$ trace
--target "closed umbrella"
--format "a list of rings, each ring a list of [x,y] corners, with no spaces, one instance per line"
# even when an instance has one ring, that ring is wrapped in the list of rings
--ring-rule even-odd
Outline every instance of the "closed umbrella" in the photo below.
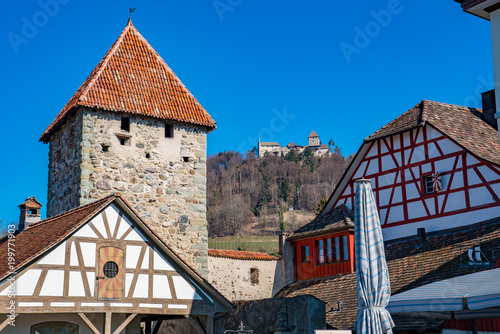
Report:
[[[355,237],[357,288],[357,301],[358,311],[354,329],[359,334],[392,333],[393,321],[390,314],[385,308],[389,302],[390,294],[390,285],[380,221],[371,186],[371,180],[358,180],[355,199]]]

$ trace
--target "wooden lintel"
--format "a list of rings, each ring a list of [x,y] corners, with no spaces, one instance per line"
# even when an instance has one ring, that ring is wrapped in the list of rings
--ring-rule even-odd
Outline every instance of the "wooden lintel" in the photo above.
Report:
[[[78,313],[78,314],[87,325],[92,331],[95,334],[102,334],[99,331],[90,320],[84,313]]]
[[[113,333],[114,334],[119,334],[137,315],[136,313],[132,313],[134,314],[130,314],[124,321]]]
[[[197,323],[191,316],[187,315],[185,315],[185,317],[188,321],[191,326],[195,329],[198,334],[205,334],[205,332],[201,329]]]

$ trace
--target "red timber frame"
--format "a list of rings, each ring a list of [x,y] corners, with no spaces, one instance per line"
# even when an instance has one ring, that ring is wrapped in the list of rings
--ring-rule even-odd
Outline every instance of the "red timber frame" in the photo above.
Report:
[[[354,236],[354,231],[343,232],[312,237],[306,239],[302,239],[294,241],[295,251],[295,277],[297,281],[326,277],[331,277],[339,275],[352,273],[355,269]],[[327,239],[332,239],[332,252],[333,260],[329,261],[326,255],[327,244],[323,245],[325,252],[324,261],[319,260],[318,242],[322,239],[325,243]],[[347,238],[347,249],[348,255],[346,259],[343,253],[342,244],[340,244],[340,260],[336,260],[334,239],[338,237],[340,241],[345,235]],[[307,246],[309,247],[309,261],[303,261],[302,249]]]
[[[344,203],[354,209],[355,181],[362,178],[371,179],[377,205],[381,214],[381,223],[383,227],[395,226],[500,206],[499,194],[492,188],[500,183],[500,171],[499,167],[472,154],[450,138],[431,126],[427,125],[403,133],[379,139],[364,145],[370,145],[364,157],[355,170],[351,179],[343,190],[333,207]],[[443,184],[441,191],[426,194],[422,181],[423,176],[436,173],[440,174],[442,179],[447,181]],[[488,201],[471,204],[471,191],[482,191],[482,197],[488,197]],[[421,204],[422,210],[419,217],[412,217],[409,213],[409,206],[413,204]],[[391,209],[402,206],[402,213],[397,220],[390,220]],[[384,170],[382,161],[384,157],[390,157],[394,164],[392,168]],[[410,187],[418,190],[418,196],[408,197],[408,191]],[[454,203],[452,210],[446,206],[458,198],[463,205],[458,206]],[[373,163],[378,171],[370,174],[369,170]],[[474,176],[477,182],[471,182],[470,175]],[[395,194],[399,186],[402,194]],[[459,186],[450,187],[456,181]],[[376,154],[371,154],[372,150],[377,150]],[[433,134],[428,139],[429,131]],[[456,149],[450,150],[450,145]],[[386,196],[382,201],[380,196]],[[485,172],[489,175],[487,180]]]

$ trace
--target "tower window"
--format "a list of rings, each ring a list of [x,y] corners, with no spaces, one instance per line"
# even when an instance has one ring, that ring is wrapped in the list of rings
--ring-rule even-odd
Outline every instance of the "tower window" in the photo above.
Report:
[[[129,132],[130,130],[130,117],[121,116],[121,130],[124,131]]]
[[[165,124],[165,137],[168,138],[173,138],[174,136],[174,129],[173,124]]]
[[[183,156],[183,162],[189,162],[189,157],[185,156],[184,158]]]
[[[38,214],[37,209],[29,209],[29,213],[30,215],[34,215]]]

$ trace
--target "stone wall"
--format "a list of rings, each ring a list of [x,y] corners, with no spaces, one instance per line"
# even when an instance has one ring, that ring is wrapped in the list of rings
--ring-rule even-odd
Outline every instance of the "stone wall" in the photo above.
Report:
[[[281,260],[272,260],[268,261],[256,260],[245,260],[208,256],[208,281],[230,301],[241,300],[252,300],[270,298],[274,296],[283,286],[283,274]],[[251,269],[257,270],[258,276],[258,282],[252,282],[251,273]]]
[[[266,334],[274,334],[273,327],[278,324],[278,313],[284,311],[287,313],[287,323],[290,325],[295,325],[295,329],[286,333],[293,334],[314,334],[314,330],[319,329],[326,329],[326,310],[324,302],[312,296],[305,295],[288,298],[276,298],[252,301],[242,301],[233,303],[234,306],[225,317],[221,318],[216,321],[216,334],[222,334],[227,330],[237,331],[242,322],[246,330],[253,330],[253,333]]]
[[[49,146],[49,159],[48,182],[47,205],[47,216],[52,216],[76,207],[80,205],[79,197],[80,189],[81,172],[79,167],[81,163],[81,151],[80,147],[82,132],[82,127],[81,112],[77,112],[75,115],[62,125],[60,129],[51,135]]]
[[[80,147],[81,157],[78,161],[80,182],[79,186],[71,184],[76,190],[73,196],[78,198],[58,206],[59,211],[64,211],[76,206],[73,202],[78,201],[78,205],[86,204],[113,193],[119,192],[148,224],[159,234],[174,251],[203,275],[207,276],[207,260],[208,238],[206,214],[206,128],[187,124],[174,123],[174,138],[165,138],[165,122],[156,119],[124,114],[112,113],[85,108],[81,108],[78,114],[81,118],[81,140]],[[130,116],[130,132],[121,130],[121,116]],[[66,145],[61,140],[56,145]],[[51,186],[57,188],[60,182]],[[126,143],[121,144],[120,138]]]

